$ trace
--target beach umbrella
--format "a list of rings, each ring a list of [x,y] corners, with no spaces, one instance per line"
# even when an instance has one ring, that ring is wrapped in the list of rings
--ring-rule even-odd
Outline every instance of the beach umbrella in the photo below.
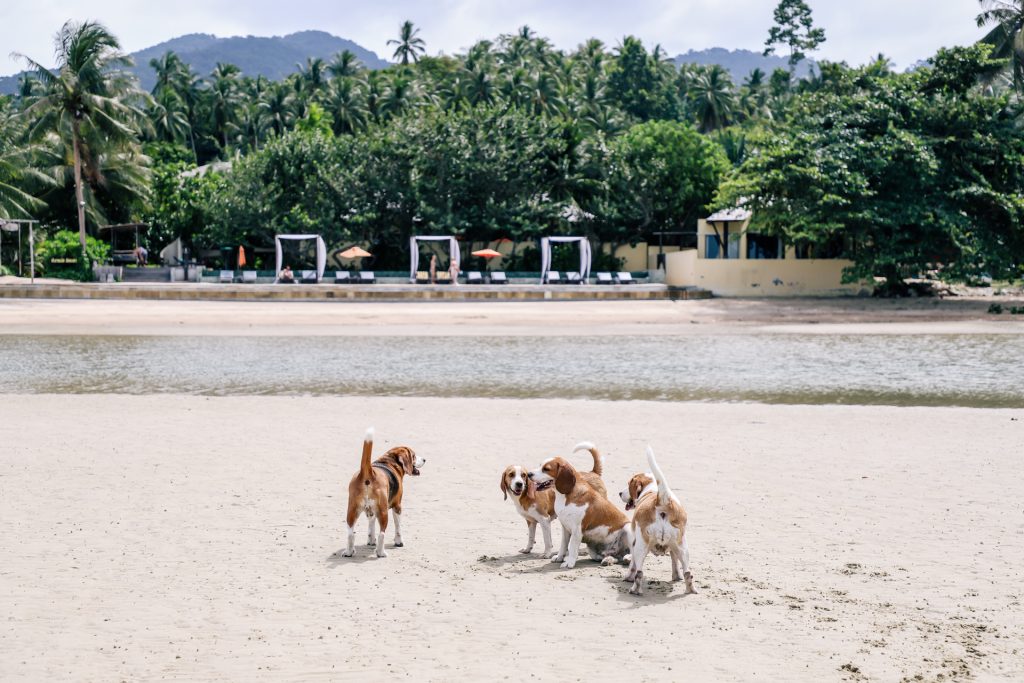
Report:
[[[239,246],[237,265],[238,269],[241,269],[245,267],[247,263],[245,250],[243,246]]]
[[[492,249],[484,249],[471,252],[472,255],[488,259],[494,258],[503,256],[500,252]]]
[[[354,246],[338,254],[340,257],[346,259],[370,257],[370,253],[357,246]]]

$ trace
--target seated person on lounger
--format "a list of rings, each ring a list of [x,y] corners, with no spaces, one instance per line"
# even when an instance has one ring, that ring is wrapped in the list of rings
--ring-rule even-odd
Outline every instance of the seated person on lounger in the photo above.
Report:
[[[285,265],[281,271],[278,278],[280,283],[295,283],[294,275],[289,265]]]

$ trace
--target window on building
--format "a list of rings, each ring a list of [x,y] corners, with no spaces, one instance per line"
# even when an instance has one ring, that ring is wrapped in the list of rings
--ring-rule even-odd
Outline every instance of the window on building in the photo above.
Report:
[[[716,235],[705,235],[705,258],[710,259],[716,259],[720,258],[720,251],[718,239]]]
[[[784,257],[784,253],[781,238],[777,236],[764,235],[753,233],[747,233],[747,259],[779,259]]]

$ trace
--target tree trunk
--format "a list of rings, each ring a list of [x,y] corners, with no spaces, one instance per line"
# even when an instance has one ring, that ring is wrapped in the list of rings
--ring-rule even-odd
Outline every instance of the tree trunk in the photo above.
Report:
[[[73,140],[74,175],[76,202],[80,242],[82,251],[83,269],[89,265],[85,262],[87,257],[86,248],[85,205],[82,183],[81,160],[79,141],[79,124],[77,119],[73,119],[72,126]]]

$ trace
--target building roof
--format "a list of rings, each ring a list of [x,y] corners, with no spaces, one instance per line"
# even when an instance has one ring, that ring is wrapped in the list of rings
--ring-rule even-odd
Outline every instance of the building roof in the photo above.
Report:
[[[729,209],[723,209],[716,212],[706,218],[707,222],[742,222],[747,220],[751,217],[752,213],[748,210],[740,208],[731,208]]]

